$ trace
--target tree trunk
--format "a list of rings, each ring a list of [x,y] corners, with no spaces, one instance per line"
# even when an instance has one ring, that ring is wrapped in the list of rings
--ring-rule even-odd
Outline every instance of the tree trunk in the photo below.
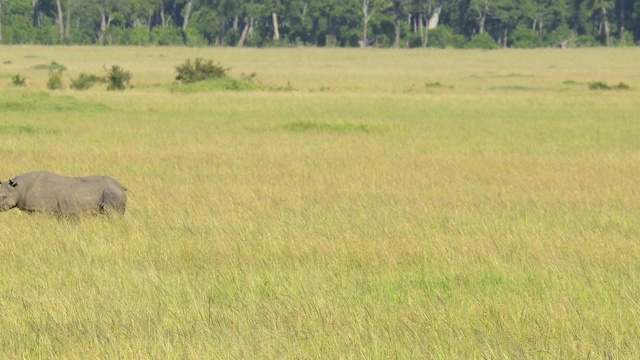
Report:
[[[32,0],[33,14],[33,18],[32,20],[33,24],[33,28],[35,28],[39,29],[40,27],[40,4],[41,6],[40,0]]]
[[[247,34],[249,30],[249,22],[246,22],[240,38],[237,45],[239,47],[243,47],[246,39]]]
[[[485,0],[485,1],[484,5],[482,9],[477,5],[476,6],[476,11],[479,15],[475,18],[478,23],[479,29],[479,35],[483,34],[487,15],[489,6],[489,0]]]
[[[503,43],[503,48],[507,48],[508,34],[508,29],[505,24],[504,32]]]
[[[234,17],[233,24],[232,26],[233,30],[237,30],[238,29],[239,17],[240,16],[236,15]]]
[[[187,32],[186,31],[188,24],[189,19],[193,1],[191,0],[187,3],[186,7],[182,29],[183,32]]]
[[[319,25],[319,19],[315,17],[313,17],[312,20],[312,27],[310,35],[310,43],[315,44],[313,45],[318,45],[317,43],[318,41],[317,36]]]
[[[439,15],[441,11],[442,7],[443,6],[438,6],[440,7],[435,8],[433,13],[427,25],[428,26],[428,30],[431,30],[436,29],[439,22]]]
[[[401,20],[397,19],[395,23],[395,35],[394,48],[399,48],[400,44],[400,36]]]
[[[164,10],[164,6],[162,6],[160,10],[161,24],[162,27],[164,27],[166,26]]]
[[[106,31],[106,16],[105,11],[103,7],[100,7],[99,12],[100,10],[101,22],[99,38],[99,43],[102,45],[104,42],[104,35]]]
[[[624,0],[620,0],[620,5],[619,30],[619,39],[622,41],[624,37],[625,27],[624,23],[625,21],[624,5]]]
[[[606,37],[606,43],[607,47],[612,47],[612,40],[610,32],[610,28],[606,13],[606,10],[603,6],[602,10],[604,23],[604,29]]]
[[[64,38],[64,30],[63,13],[61,4],[61,0],[56,0],[57,10],[57,19],[60,35],[60,39],[63,40]]]
[[[278,22],[277,15],[275,12],[272,12],[272,16],[273,22],[274,32],[273,39],[274,41],[278,41],[280,38],[278,26]]]
[[[360,44],[360,47],[367,47],[368,45],[368,24],[371,17],[374,13],[376,9],[369,9],[370,5],[370,0],[362,0],[363,22],[363,39]]]
[[[421,34],[421,41],[422,47],[426,47],[427,45],[427,39],[425,30],[425,26],[423,25],[424,15],[425,14],[420,14],[419,19],[418,17],[420,36]]]
[[[70,6],[68,9],[67,7],[66,17],[67,17],[66,21],[65,32],[65,37],[66,39],[70,39],[71,38],[70,33],[71,15],[71,11]],[[69,4],[69,2],[66,3]]]
[[[220,45],[224,45],[224,37],[226,33],[226,19],[223,17],[219,17],[219,31],[218,42]]]

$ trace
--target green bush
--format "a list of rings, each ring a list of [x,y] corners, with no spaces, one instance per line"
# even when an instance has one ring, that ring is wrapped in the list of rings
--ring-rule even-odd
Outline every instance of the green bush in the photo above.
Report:
[[[516,27],[516,28],[510,38],[511,46],[515,48],[533,48],[540,47],[542,42],[540,37],[536,33],[536,32],[529,27],[521,24]]]
[[[232,29],[227,32],[222,40],[223,45],[228,46],[236,46],[240,38],[241,34],[241,30],[236,29]]]
[[[185,42],[187,46],[205,46],[207,45],[207,41],[197,29],[189,27],[186,31],[184,35],[185,39],[186,39]]]
[[[430,47],[447,48],[463,48],[465,45],[465,41],[464,36],[460,35],[454,34],[451,28],[442,25],[428,32],[428,44]]]
[[[63,66],[53,69],[53,68],[49,70],[49,78],[47,82],[47,88],[51,90],[63,89],[62,73],[67,69]]]
[[[621,82],[619,84],[612,86],[610,86],[604,82],[600,81],[595,82],[589,83],[589,88],[592,90],[628,90],[630,89],[629,85],[626,84]]]
[[[15,86],[25,86],[26,84],[26,78],[21,76],[22,75],[18,74],[13,77],[12,78],[12,85]]]
[[[576,46],[579,47],[590,47],[601,46],[602,44],[597,40],[596,40],[594,36],[590,35],[579,35],[576,41]]]
[[[184,45],[184,41],[181,30],[180,28],[171,27],[167,27],[155,26],[151,31],[150,36],[150,40],[153,45],[168,46],[175,46]]]
[[[621,39],[614,39],[614,43],[616,46],[623,47],[631,47],[635,45],[634,43],[633,34],[629,31],[624,31],[623,35]]]
[[[205,60],[201,58],[196,58],[194,62],[191,62],[191,59],[187,59],[186,62],[176,67],[177,74],[175,80],[185,84],[190,84],[209,79],[217,79],[226,77],[226,72],[230,70],[230,68],[225,68],[219,63],[214,64],[212,60]]]
[[[108,83],[107,90],[124,90],[125,88],[130,86],[129,83],[132,77],[131,73],[125,70],[117,65],[113,65],[111,69],[108,73],[106,79]]]
[[[441,25],[434,29],[428,31],[428,46],[431,47],[445,48],[450,45],[453,38],[453,32],[449,27]]]
[[[132,29],[128,29],[129,31],[129,44],[134,45],[150,45],[150,33],[146,26],[137,26]]]
[[[70,87],[77,90],[85,90],[91,87],[98,82],[102,83],[106,81],[106,79],[92,74],[81,73],[77,79],[70,79],[71,84]]]
[[[54,25],[49,25],[47,26],[42,26],[41,28],[33,30],[33,37],[32,41],[35,43],[45,45],[55,45],[61,43],[60,35],[58,27]]]
[[[599,81],[597,82],[593,82],[589,83],[589,88],[592,90],[609,90],[612,88],[604,82]]]
[[[491,36],[487,32],[483,32],[485,33],[474,35],[471,40],[467,45],[468,48],[477,49],[485,49],[487,50],[500,48],[495,42]]]
[[[559,47],[563,42],[566,47],[576,47],[576,39],[577,35],[566,25],[560,25],[550,33],[544,36],[545,40],[544,45],[554,47]]]

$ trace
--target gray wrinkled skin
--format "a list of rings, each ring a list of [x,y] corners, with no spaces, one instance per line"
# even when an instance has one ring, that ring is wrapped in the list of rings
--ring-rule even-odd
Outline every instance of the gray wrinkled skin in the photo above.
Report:
[[[102,213],[112,211],[124,214],[126,203],[126,188],[113,179],[107,176],[67,177],[44,171],[38,171],[20,175],[8,181],[0,181],[0,211],[6,211],[16,207],[23,211],[49,213],[61,215],[75,215],[83,213]]]

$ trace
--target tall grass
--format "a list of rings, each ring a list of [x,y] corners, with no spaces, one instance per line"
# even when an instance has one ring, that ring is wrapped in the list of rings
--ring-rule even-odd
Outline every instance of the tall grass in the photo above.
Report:
[[[67,220],[12,211],[0,214],[0,353],[2,357],[45,358],[389,358],[633,358],[640,350],[638,319],[640,236],[638,78],[635,49],[503,51],[498,52],[335,49],[233,49],[28,47],[4,48],[0,107],[0,151],[3,179],[30,170],[45,169],[70,175],[109,174],[128,187],[129,202],[126,216]],[[256,72],[262,90],[170,92],[175,65],[194,57],[210,58],[232,68],[229,76]],[[63,90],[45,93],[47,73],[32,66],[53,62],[63,63],[72,79],[80,73],[99,73],[103,64],[121,66],[132,72],[134,88],[115,93],[97,85],[85,91]],[[594,80],[629,84],[629,92],[593,92],[587,85]],[[30,80],[26,88],[11,88],[9,75],[21,72]],[[293,91],[275,91],[290,82]]]

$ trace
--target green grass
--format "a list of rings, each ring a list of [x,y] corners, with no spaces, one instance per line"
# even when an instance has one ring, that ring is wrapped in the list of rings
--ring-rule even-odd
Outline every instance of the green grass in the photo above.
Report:
[[[25,112],[37,112],[42,113],[46,111],[54,112],[87,111],[104,111],[109,109],[106,105],[98,103],[83,102],[70,95],[65,95],[57,96],[43,91],[39,92],[23,91],[14,90],[14,91],[5,95],[0,101],[0,111]]]
[[[3,47],[4,61],[0,75],[20,73],[30,79],[23,89],[0,83],[0,150],[3,180],[28,171],[44,169],[70,175],[108,174],[129,188],[126,216],[69,220],[11,210],[0,215],[0,358],[497,358],[634,358],[640,351],[638,316],[640,245],[640,160],[637,49],[502,50],[494,51],[343,49],[289,49],[58,47]],[[261,89],[237,92],[204,86],[196,91],[171,92],[176,65],[194,57],[214,58],[232,69],[230,77],[256,73]],[[47,73],[31,67],[54,59],[67,67],[67,77],[100,72],[104,64],[118,64],[132,73],[132,89],[113,93],[98,85],[84,91],[69,89],[46,92]],[[630,91],[595,92],[585,86],[596,79],[628,84]]]
[[[210,79],[191,84],[185,84],[175,83],[171,84],[170,89],[173,92],[189,93],[219,91],[237,91],[260,90],[260,86],[248,81],[240,79],[235,79],[228,77],[223,77],[225,78]]]
[[[288,131],[295,132],[323,131],[332,132],[362,132],[367,133],[373,131],[377,126],[361,123],[329,123],[309,121],[297,121],[282,125],[281,128]]]

